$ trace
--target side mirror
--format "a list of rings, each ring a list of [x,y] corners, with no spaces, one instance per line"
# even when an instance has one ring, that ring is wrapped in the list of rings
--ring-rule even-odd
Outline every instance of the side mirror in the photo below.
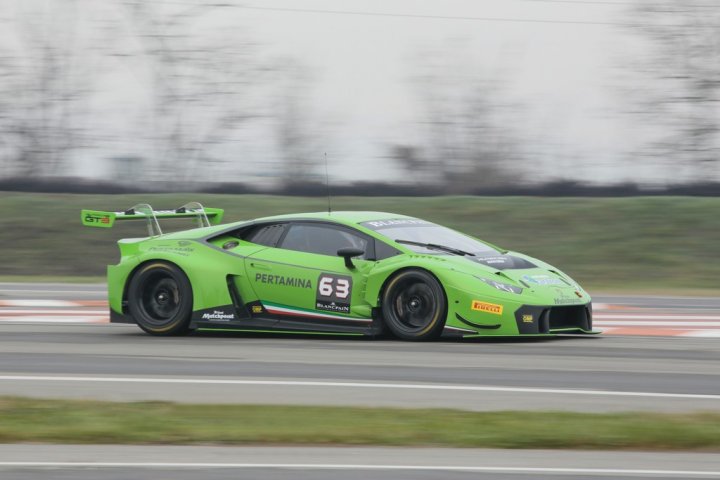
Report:
[[[361,249],[353,247],[346,247],[338,250],[336,255],[343,257],[345,261],[345,266],[349,269],[354,269],[355,267],[351,259],[354,257],[357,257],[362,255],[366,252]]]

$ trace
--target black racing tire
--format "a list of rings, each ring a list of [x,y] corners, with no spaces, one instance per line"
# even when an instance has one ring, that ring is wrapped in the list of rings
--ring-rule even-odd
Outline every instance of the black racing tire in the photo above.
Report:
[[[192,288],[189,280],[183,271],[175,265],[164,262],[150,262],[139,269],[133,276],[128,287],[127,298],[129,312],[141,329],[150,334],[164,336],[181,335],[188,331],[192,311],[193,299]]]
[[[416,269],[409,269],[400,272],[391,278],[384,289],[381,301],[382,309],[382,316],[385,324],[394,335],[402,340],[415,341],[424,341],[436,339],[440,336],[445,324],[447,312],[447,302],[444,290],[437,279],[427,271]]]

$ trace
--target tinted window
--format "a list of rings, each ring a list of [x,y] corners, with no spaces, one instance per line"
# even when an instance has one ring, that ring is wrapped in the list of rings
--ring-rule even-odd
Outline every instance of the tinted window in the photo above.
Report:
[[[244,236],[244,240],[254,243],[267,246],[274,247],[276,246],[284,231],[286,224],[272,224],[270,225],[259,226],[254,228]]]
[[[432,243],[458,249],[476,254],[495,254],[497,250],[485,244],[466,235],[442,226],[418,219],[399,219],[383,220],[363,223],[363,225],[376,231],[390,240],[396,241],[401,240],[422,243]],[[444,254],[443,252],[435,249],[414,245],[405,244],[404,246],[416,252],[426,254]]]
[[[344,229],[334,228],[330,226],[305,224],[293,224],[290,228],[282,243],[281,247],[285,249],[319,254],[336,256],[339,249],[349,247],[359,248],[367,252],[367,239],[361,236]],[[364,256],[357,258],[366,258]]]
[[[402,252],[393,247],[390,246],[383,242],[376,239],[375,242],[375,248],[376,260],[382,260],[402,253]]]

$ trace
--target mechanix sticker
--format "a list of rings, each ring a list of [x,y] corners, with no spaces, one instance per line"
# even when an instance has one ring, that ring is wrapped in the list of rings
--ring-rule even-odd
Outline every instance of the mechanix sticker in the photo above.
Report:
[[[293,277],[288,277],[280,275],[276,275],[256,273],[255,277],[255,281],[261,283],[294,287],[306,289],[312,289],[312,282],[308,279]]]
[[[352,276],[323,273],[318,278],[315,309],[319,310],[330,311],[340,313],[350,313],[351,309]]]
[[[503,306],[501,305],[479,301],[474,299],[471,306],[472,310],[485,312],[497,315],[502,315],[503,311]]]
[[[574,292],[575,296],[574,297],[564,291],[559,289],[555,289],[558,296],[554,300],[554,305],[570,305],[575,304],[582,303],[582,301],[578,296],[580,292]]]
[[[230,321],[235,319],[234,313],[230,313],[220,310],[214,310],[211,312],[207,312],[203,313],[201,319],[211,321]]]
[[[582,302],[575,298],[569,297],[559,297],[554,299],[554,304],[557,305],[571,305],[575,304],[582,303]]]

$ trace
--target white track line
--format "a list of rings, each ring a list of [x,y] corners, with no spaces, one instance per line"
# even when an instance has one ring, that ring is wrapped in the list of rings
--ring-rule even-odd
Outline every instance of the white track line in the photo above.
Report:
[[[0,467],[73,468],[139,468],[150,469],[173,468],[214,469],[299,469],[322,470],[411,471],[443,471],[504,473],[553,474],[611,475],[623,475],[659,477],[683,477],[718,478],[720,471],[682,470],[636,469],[584,468],[538,467],[478,466],[405,465],[359,464],[278,463],[211,463],[167,462],[39,462],[0,462]]]
[[[80,307],[81,303],[74,301],[58,300],[38,299],[17,299],[13,300],[0,300],[0,307]]]
[[[621,320],[714,320],[720,322],[720,315],[679,315],[657,314],[618,314],[599,314],[593,315],[593,320],[612,320],[616,319]]]
[[[19,316],[9,316],[5,317],[0,314],[0,321],[7,324],[12,323],[51,323],[68,324],[109,323],[109,318],[107,315],[101,316],[75,316],[71,317],[63,316],[33,316],[29,317]]]
[[[97,290],[50,290],[28,289],[16,289],[0,288],[0,293],[11,294],[23,294],[27,293],[32,294],[44,294],[57,295],[55,294],[67,295],[71,294],[80,296],[93,295],[106,295],[108,291],[99,289]]]
[[[622,326],[651,327],[673,327],[685,329],[693,327],[713,327],[720,328],[720,321],[715,322],[699,321],[642,321],[618,320],[616,321],[593,321],[593,326],[603,327]]]
[[[708,394],[696,394],[649,392],[619,391],[579,389],[562,389],[535,387],[483,386],[473,385],[421,384],[386,383],[357,382],[303,381],[215,379],[140,377],[113,377],[67,376],[18,375],[0,375],[0,381],[70,382],[103,383],[134,383],[179,384],[232,385],[279,386],[298,387],[353,388],[382,389],[421,390],[466,391],[539,393],[596,396],[614,396],[697,399],[720,400],[720,395]]]
[[[716,329],[714,330],[697,330],[683,333],[679,336],[688,337],[712,338],[720,338],[720,329]]]
[[[107,309],[96,309],[88,308],[86,309],[71,310],[59,309],[24,309],[10,310],[0,309],[0,315],[4,315],[8,316],[15,315],[69,315],[85,315],[102,314],[107,315],[108,311]]]

